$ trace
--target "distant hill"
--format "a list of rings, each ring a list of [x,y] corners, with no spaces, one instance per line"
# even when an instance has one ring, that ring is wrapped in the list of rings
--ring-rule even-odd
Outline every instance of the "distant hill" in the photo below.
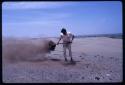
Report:
[[[119,33],[115,34],[99,34],[87,35],[80,35],[74,36],[77,38],[81,38],[94,37],[106,37],[113,38],[122,39],[122,33]]]

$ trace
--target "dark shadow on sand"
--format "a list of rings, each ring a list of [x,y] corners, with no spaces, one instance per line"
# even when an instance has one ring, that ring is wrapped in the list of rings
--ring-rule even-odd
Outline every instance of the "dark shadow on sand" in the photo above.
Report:
[[[73,62],[70,61],[66,62],[65,60],[64,62],[60,63],[65,66],[72,65],[76,65],[76,61],[71,61]]]

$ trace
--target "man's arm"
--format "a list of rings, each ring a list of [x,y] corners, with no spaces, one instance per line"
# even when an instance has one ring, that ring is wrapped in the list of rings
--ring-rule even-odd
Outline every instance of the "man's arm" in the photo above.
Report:
[[[58,43],[57,41],[57,46],[62,38],[62,36],[60,36]]]

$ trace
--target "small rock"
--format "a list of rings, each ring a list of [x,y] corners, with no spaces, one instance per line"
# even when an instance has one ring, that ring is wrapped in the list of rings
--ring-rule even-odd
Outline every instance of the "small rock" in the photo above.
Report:
[[[109,80],[112,80],[110,77]]]
[[[84,79],[84,77],[81,78]]]
[[[99,80],[100,78],[99,77],[95,77],[95,79]]]
[[[83,56],[78,56],[81,57]]]
[[[111,70],[110,72],[112,72]]]

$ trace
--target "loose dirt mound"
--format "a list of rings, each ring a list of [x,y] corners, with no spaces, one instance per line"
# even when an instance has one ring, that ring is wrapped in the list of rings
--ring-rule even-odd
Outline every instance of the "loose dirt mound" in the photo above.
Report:
[[[49,41],[43,40],[37,41],[37,44],[35,41],[31,40],[27,41],[29,40],[24,40],[12,39],[6,40],[8,39],[4,40],[3,41],[2,48],[3,60],[7,60],[13,62],[23,60],[23,61],[26,60],[30,59],[28,60],[34,59],[38,57],[44,58],[43,57],[45,56],[46,52],[48,49],[48,44],[47,42]]]

